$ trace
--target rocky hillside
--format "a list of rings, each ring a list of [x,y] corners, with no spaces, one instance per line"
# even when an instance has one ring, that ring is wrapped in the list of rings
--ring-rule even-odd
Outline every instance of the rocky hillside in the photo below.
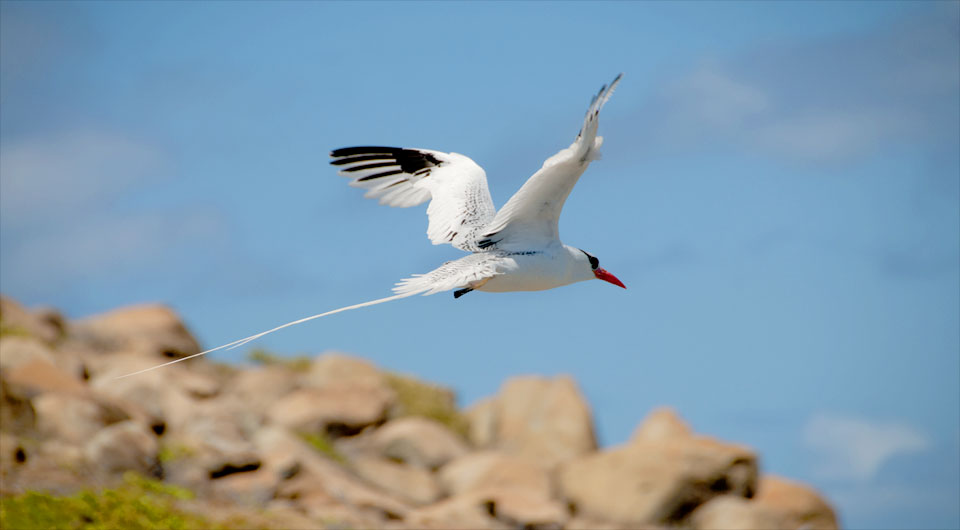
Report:
[[[829,504],[810,487],[759,471],[757,455],[748,447],[697,434],[669,408],[651,411],[625,445],[598,449],[589,406],[571,377],[518,376],[505,381],[498,393],[461,412],[456,408],[454,394],[447,388],[381,370],[367,360],[329,352],[312,359],[282,360],[260,351],[253,367],[226,366],[200,358],[118,381],[116,376],[199,351],[198,345],[176,314],[162,306],[134,306],[71,322],[51,310],[29,311],[7,298],[0,300],[0,384],[2,388],[0,463],[4,528],[43,513],[82,489],[86,505],[107,506],[97,494],[141,479],[148,489],[174,485],[191,494],[175,496],[168,507],[204,523],[177,523],[249,528],[559,528],[582,529],[655,528],[837,528],[837,519]],[[74,527],[107,515],[99,508],[74,520],[50,524]],[[31,497],[28,491],[47,491],[49,495]],[[44,508],[29,507],[42,499]]]

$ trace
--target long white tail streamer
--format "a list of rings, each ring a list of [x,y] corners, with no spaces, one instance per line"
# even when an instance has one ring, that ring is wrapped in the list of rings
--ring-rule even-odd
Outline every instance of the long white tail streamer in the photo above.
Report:
[[[114,379],[120,379],[140,374],[187,360],[216,351],[226,349],[231,349],[242,346],[252,341],[279,330],[302,323],[334,314],[346,311],[379,304],[400,299],[418,294],[423,291],[415,291],[395,295],[388,297],[344,307],[292,321],[263,332],[241,339],[198,353],[155,366],[120,376]]]

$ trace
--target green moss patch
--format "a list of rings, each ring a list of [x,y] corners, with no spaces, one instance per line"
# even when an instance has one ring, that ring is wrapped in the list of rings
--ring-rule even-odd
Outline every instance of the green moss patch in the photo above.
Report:
[[[0,498],[0,517],[4,528],[23,530],[42,529],[76,529],[103,530],[126,529],[174,529],[221,528],[200,516],[176,508],[176,502],[193,498],[193,494],[188,490],[141,477],[133,473],[126,473],[122,486],[112,489],[84,490],[69,496],[60,496],[39,492],[28,492],[10,497]]]
[[[330,438],[323,434],[302,432],[298,435],[314,449],[330,459],[342,464],[348,464],[346,457],[337,450]]]
[[[386,373],[387,382],[396,393],[398,400],[398,406],[393,413],[393,417],[420,416],[435,420],[466,439],[469,429],[469,424],[465,416],[461,414],[456,405],[454,394],[449,389],[423,382],[408,376],[392,373]]]
[[[307,372],[314,360],[310,357],[305,355],[286,357],[278,355],[262,348],[257,348],[250,351],[247,355],[247,360],[264,366],[273,365],[278,365],[283,366],[295,372]]]

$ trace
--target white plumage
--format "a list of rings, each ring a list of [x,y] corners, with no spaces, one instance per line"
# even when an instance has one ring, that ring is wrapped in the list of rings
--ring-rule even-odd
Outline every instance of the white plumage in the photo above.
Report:
[[[572,189],[591,161],[598,158],[603,139],[597,135],[599,112],[612,94],[620,80],[619,74],[609,86],[604,86],[591,102],[579,133],[572,144],[546,160],[543,165],[497,212],[492,201],[483,169],[467,156],[423,149],[385,147],[353,147],[333,150],[331,163],[340,169],[339,174],[351,178],[351,185],[367,189],[366,197],[379,199],[382,204],[401,207],[415,206],[429,200],[427,236],[435,244],[449,243],[460,249],[477,253],[443,265],[432,272],[404,280],[393,289],[398,294],[432,294],[452,289],[496,291],[542,290],[596,277],[589,256],[562,244],[559,238],[558,221],[563,206]]]

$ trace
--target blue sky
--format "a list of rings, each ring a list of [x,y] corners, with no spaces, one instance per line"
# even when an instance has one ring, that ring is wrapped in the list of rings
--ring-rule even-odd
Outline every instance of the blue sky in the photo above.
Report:
[[[212,347],[302,316],[385,296],[395,281],[459,256],[456,249],[429,245],[424,208],[390,209],[364,199],[326,164],[329,149],[366,143],[430,148],[467,154],[486,169],[494,201],[500,206],[548,156],[572,142],[591,94],[622,70],[625,79],[601,116],[605,158],[591,166],[568,201],[560,224],[563,241],[593,253],[629,287],[628,291],[593,281],[545,292],[418,297],[319,320],[266,338],[258,344],[289,355],[334,349],[363,355],[388,368],[452,385],[467,406],[513,375],[573,373],[592,404],[603,444],[622,443],[652,406],[672,405],[699,431],[756,446],[765,470],[811,482],[832,498],[850,528],[960,526],[960,161],[960,9],[957,2],[401,3],[112,2],[0,2],[0,290],[30,305],[54,305],[74,318],[136,302],[161,301],[177,308],[204,344]],[[215,359],[240,360],[244,351],[215,355]]]

